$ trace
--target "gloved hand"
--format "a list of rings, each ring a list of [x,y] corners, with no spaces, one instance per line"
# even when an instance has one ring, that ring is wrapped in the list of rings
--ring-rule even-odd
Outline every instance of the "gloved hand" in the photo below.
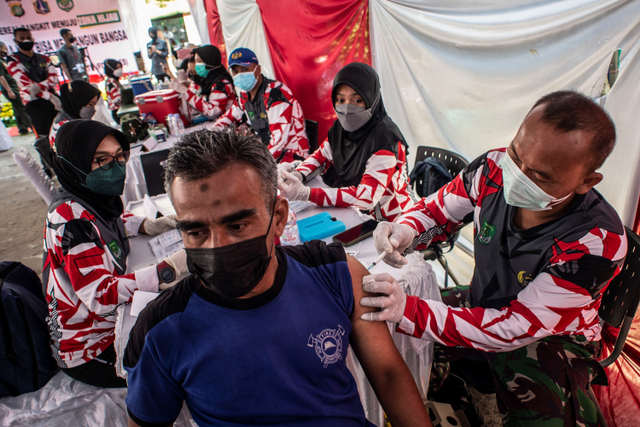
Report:
[[[285,179],[281,173],[286,172],[296,175],[302,182],[304,178],[301,173],[294,169],[301,163],[299,162],[293,162],[291,163],[283,163],[277,164],[277,180],[278,184],[282,183]]]
[[[144,232],[145,234],[154,236],[162,233],[168,231],[177,227],[177,221],[175,215],[169,215],[171,216],[166,216],[155,219],[146,219],[142,222],[141,227],[141,232]]]
[[[387,321],[393,323],[398,323],[403,319],[406,303],[406,295],[402,287],[397,280],[387,273],[383,273],[363,277],[363,289],[367,292],[384,294],[383,296],[369,297],[363,297],[360,301],[361,305],[367,307],[377,307],[382,310],[362,314],[360,318],[366,321]]]
[[[308,201],[310,194],[310,188],[306,186],[302,183],[300,178],[293,174],[283,171],[282,174],[283,178],[287,180],[287,183],[283,182],[278,184],[278,188],[280,191],[282,196],[291,201],[295,200]]]
[[[177,80],[181,83],[186,83],[188,80],[188,76],[186,71],[181,69],[177,71]]]
[[[54,106],[54,107],[57,111],[61,111],[62,107],[60,99],[56,96],[52,94],[51,95],[49,99],[49,100]]]
[[[380,222],[374,231],[373,235],[374,239],[374,245],[378,253],[386,252],[387,254],[383,259],[387,264],[396,268],[400,268],[409,262],[402,254],[409,246],[412,242],[415,236],[413,229],[407,225],[388,222]]]
[[[42,88],[36,83],[31,83],[33,84],[29,85],[28,90],[32,98],[33,97],[34,97],[42,91]]]
[[[168,283],[160,283],[159,289],[163,290],[174,285],[179,281],[181,276],[188,273],[188,268],[187,264],[186,251],[182,249],[165,258],[163,261],[175,270],[176,279],[172,282]]]
[[[185,94],[188,90],[188,88],[181,83],[176,79],[170,81],[171,88],[180,94]]]

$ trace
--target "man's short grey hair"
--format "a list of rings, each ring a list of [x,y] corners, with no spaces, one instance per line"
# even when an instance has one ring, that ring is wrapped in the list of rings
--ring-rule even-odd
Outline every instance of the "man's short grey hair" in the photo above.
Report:
[[[239,135],[234,127],[221,131],[214,131],[202,130],[185,135],[178,141],[170,151],[165,169],[165,189],[171,198],[171,188],[174,180],[179,177],[187,182],[205,178],[224,169],[233,164],[241,164],[254,168],[258,175],[260,182],[252,183],[261,186],[267,208],[270,212],[275,201],[277,189],[277,167],[272,155],[260,138],[254,135]]]
[[[0,47],[5,47],[6,48],[7,47],[5,43],[0,41]]]

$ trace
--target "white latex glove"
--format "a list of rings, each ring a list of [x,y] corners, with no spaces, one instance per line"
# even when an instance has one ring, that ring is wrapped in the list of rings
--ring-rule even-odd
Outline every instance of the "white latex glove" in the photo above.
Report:
[[[171,88],[180,94],[185,94],[188,90],[188,88],[181,83],[176,79],[170,81]]]
[[[184,70],[178,70],[177,73],[177,80],[181,83],[186,83],[188,80],[188,76],[186,71]]]
[[[282,173],[283,177],[287,182],[283,182],[278,184],[278,188],[280,191],[282,196],[291,201],[295,200],[308,201],[310,194],[310,188],[306,186],[302,183],[300,178],[296,175],[283,171]]]
[[[383,294],[385,295],[374,297],[363,297],[360,301],[361,305],[367,307],[376,307],[381,309],[381,311],[364,313],[360,318],[366,321],[387,321],[393,323],[398,323],[403,319],[406,303],[406,295],[402,287],[397,280],[387,273],[383,273],[363,277],[363,288],[366,292]]]
[[[162,233],[168,231],[177,227],[177,221],[175,215],[169,215],[171,216],[166,216],[155,219],[147,219],[143,221],[143,225],[145,234],[154,236]]]
[[[388,253],[383,259],[385,263],[396,268],[400,268],[408,262],[402,254],[409,246],[412,242],[415,236],[413,229],[407,225],[388,222],[380,222],[374,231],[373,235],[374,241],[374,245],[379,255],[384,252]]]
[[[57,111],[61,111],[62,109],[62,107],[60,99],[56,96],[52,94],[51,95],[49,99],[49,100],[54,106],[54,107]]]
[[[285,179],[282,174],[283,172],[287,172],[297,176],[303,182],[303,175],[299,172],[294,169],[300,162],[294,162],[292,163],[283,163],[277,164],[277,180],[278,184],[282,183]]]
[[[42,89],[38,84],[34,83],[33,83],[29,85],[28,90],[32,98],[33,97],[34,97],[42,91]]]

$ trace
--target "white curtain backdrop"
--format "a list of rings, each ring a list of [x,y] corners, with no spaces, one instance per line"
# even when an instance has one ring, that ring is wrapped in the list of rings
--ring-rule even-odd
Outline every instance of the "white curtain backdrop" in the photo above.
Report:
[[[370,0],[370,23],[373,63],[381,78],[383,98],[389,114],[400,127],[413,150],[409,159],[412,166],[417,145],[442,147],[459,152],[471,160],[489,149],[508,146],[527,112],[538,98],[550,92],[563,89],[575,89],[595,99],[600,97],[613,51],[622,47],[620,76],[606,99],[605,106],[615,121],[618,133],[617,147],[603,168],[604,181],[597,187],[619,212],[625,224],[631,225],[638,197],[640,173],[636,171],[640,158],[640,120],[638,116],[640,101],[640,0],[496,0],[487,2],[424,0]]]
[[[210,40],[206,16],[206,11],[203,0],[187,0],[191,13],[191,14],[195,21],[201,40],[201,44],[210,44]]]
[[[239,47],[249,48],[256,53],[264,75],[269,78],[275,78],[270,53],[265,35],[264,28],[259,7],[255,0],[217,0],[217,5],[224,36],[227,53],[228,55],[235,49]]]
[[[133,48],[134,52],[140,51],[147,73],[151,71],[151,63],[147,55],[146,44],[151,40],[148,36],[148,30],[151,25],[151,21],[149,17],[144,15],[144,9],[140,9],[144,7],[144,3],[136,0],[119,0],[120,11],[122,15],[122,20]],[[134,63],[129,65],[133,70],[137,70],[137,65]]]

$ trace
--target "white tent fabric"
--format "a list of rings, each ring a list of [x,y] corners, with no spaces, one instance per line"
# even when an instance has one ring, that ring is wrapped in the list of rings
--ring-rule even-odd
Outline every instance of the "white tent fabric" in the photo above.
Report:
[[[150,18],[141,14],[138,9],[143,5],[136,6],[136,0],[119,0],[119,5],[122,16],[122,20],[134,51],[140,51],[146,69],[149,73],[151,69],[151,62],[147,55],[146,45],[150,40],[148,36],[148,30],[151,25]],[[136,64],[129,64],[133,70],[137,69]]]
[[[384,102],[390,115],[398,125],[413,149],[409,160],[412,166],[417,146],[424,145],[446,148],[462,153],[470,161],[489,149],[508,146],[526,114],[537,99],[550,92],[563,89],[575,89],[595,99],[601,95],[612,53],[622,47],[621,75],[608,95],[605,107],[613,117],[618,131],[618,146],[603,168],[605,180],[597,187],[618,211],[627,225],[631,224],[638,197],[638,176],[635,171],[640,159],[640,122],[637,118],[640,74],[639,60],[640,1],[616,0],[498,0],[486,2],[419,0],[370,0],[370,24],[373,65],[380,75]]]
[[[201,44],[210,44],[210,40],[207,21],[207,16],[206,11],[203,0],[187,0],[192,15],[195,21],[201,40]]]
[[[272,79],[275,78],[273,67],[259,7],[255,0],[217,0],[217,5],[224,36],[227,53],[229,54],[236,48],[243,47],[251,49],[257,56],[262,69],[262,73],[267,77]]]

